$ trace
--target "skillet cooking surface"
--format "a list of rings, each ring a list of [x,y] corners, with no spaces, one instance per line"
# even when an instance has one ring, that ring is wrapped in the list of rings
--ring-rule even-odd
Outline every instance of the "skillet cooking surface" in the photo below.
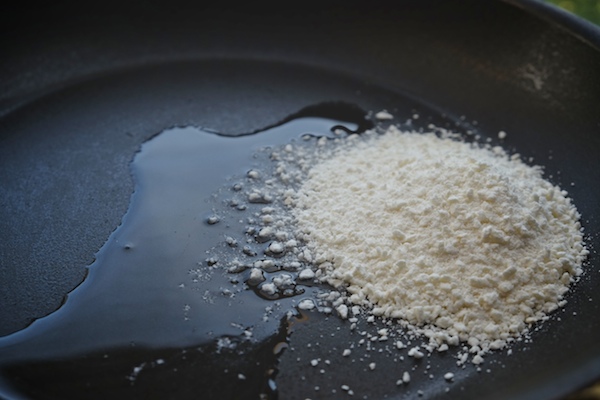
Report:
[[[86,12],[66,3],[15,18],[1,42],[5,53],[0,81],[0,205],[0,264],[0,335],[0,360],[23,358],[3,365],[3,396],[43,398],[167,397],[256,398],[261,391],[284,398],[337,398],[348,383],[356,397],[395,398],[416,397],[421,390],[424,398],[558,398],[600,376],[600,313],[597,296],[600,283],[597,254],[599,233],[600,167],[600,57],[598,33],[531,3],[466,1],[459,6],[431,1],[403,1],[390,10],[362,4],[282,10],[251,7],[164,10],[159,4],[98,5]],[[480,373],[471,366],[459,370],[451,354],[432,356],[420,362],[396,359],[385,351],[368,353],[368,361],[342,358],[341,351],[358,338],[342,320],[313,313],[295,316],[291,324],[279,323],[291,301],[275,310],[268,323],[259,323],[265,308],[272,302],[240,294],[237,306],[211,311],[210,307],[186,321],[186,300],[200,308],[202,292],[196,289],[153,291],[158,280],[134,262],[130,276],[116,269],[120,282],[102,286],[102,279],[110,279],[103,251],[137,219],[128,206],[143,203],[142,193],[153,188],[140,181],[149,162],[143,157],[160,138],[198,137],[199,170],[198,219],[211,209],[205,202],[229,177],[241,175],[255,160],[251,157],[256,147],[284,142],[305,132],[325,133],[336,123],[358,129],[363,112],[390,109],[401,123],[417,112],[416,129],[431,123],[496,139],[499,130],[509,132],[504,146],[545,167],[546,177],[568,190],[581,215],[591,253],[585,275],[568,296],[569,304],[533,333],[531,343],[517,342],[510,357],[505,352],[489,355]],[[227,318],[253,326],[253,339],[240,345],[241,354],[214,349],[219,338],[240,336]],[[209,227],[200,227],[197,238],[184,238],[171,248],[195,248],[190,261],[214,244]],[[164,288],[190,282],[187,260],[165,271],[155,264]],[[397,387],[395,383],[405,369],[412,372],[411,384]],[[81,283],[90,264],[90,275],[56,314],[66,295]],[[449,371],[456,375],[452,384],[441,379]],[[310,366],[311,359],[322,359],[319,368]],[[372,372],[366,366],[373,361],[379,366]],[[80,311],[69,313],[78,302]],[[26,329],[32,320],[46,316]]]

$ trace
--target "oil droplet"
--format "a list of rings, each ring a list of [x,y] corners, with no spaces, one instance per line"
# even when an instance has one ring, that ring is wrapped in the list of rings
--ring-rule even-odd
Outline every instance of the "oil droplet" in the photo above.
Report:
[[[283,351],[289,347],[287,343],[285,342],[280,342],[276,344],[273,349],[273,353],[276,355],[280,355]]]

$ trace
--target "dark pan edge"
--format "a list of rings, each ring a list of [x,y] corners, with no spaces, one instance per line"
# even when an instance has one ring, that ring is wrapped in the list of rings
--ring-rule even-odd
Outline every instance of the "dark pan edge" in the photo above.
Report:
[[[524,10],[534,16],[549,22],[566,31],[600,51],[600,28],[591,22],[551,4],[538,0],[501,0],[501,1]]]

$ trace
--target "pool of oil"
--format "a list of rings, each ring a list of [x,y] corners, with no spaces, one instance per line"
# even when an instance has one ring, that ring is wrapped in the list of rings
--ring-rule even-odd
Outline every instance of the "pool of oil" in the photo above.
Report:
[[[276,380],[278,357],[285,350],[291,322],[304,320],[298,312],[293,312],[297,299],[290,297],[273,301],[259,297],[241,281],[227,273],[223,265],[209,258],[212,250],[228,236],[242,242],[246,219],[258,205],[231,207],[228,203],[233,184],[243,180],[249,169],[260,167],[264,160],[256,155],[260,148],[280,146],[307,134],[317,137],[332,136],[334,131],[361,132],[372,126],[362,109],[346,104],[330,104],[306,108],[275,126],[250,134],[231,137],[193,127],[174,127],[158,134],[143,144],[130,165],[136,187],[121,223],[98,252],[84,282],[71,292],[58,310],[18,332],[0,339],[0,398],[198,398],[277,398]],[[308,286],[301,291],[310,296],[314,288]]]

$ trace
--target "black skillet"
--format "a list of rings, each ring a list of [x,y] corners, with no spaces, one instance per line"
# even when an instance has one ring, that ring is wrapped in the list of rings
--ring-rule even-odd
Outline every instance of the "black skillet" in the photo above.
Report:
[[[1,395],[10,398],[258,398],[259,392],[282,398],[337,398],[349,395],[340,385],[349,384],[357,398],[560,398],[600,377],[600,280],[598,256],[600,225],[600,31],[588,23],[535,1],[405,1],[389,5],[366,2],[275,5],[227,3],[209,5],[144,2],[53,3],[15,10],[3,5],[0,72],[0,335],[11,335],[59,308],[66,295],[82,282],[95,256],[125,215],[134,187],[129,164],[143,142],[167,128],[193,126],[230,135],[254,132],[300,115],[320,116],[318,104],[345,104],[341,111],[331,106],[324,116],[347,123],[357,122],[357,111],[391,110],[401,123],[418,112],[417,129],[433,122],[496,141],[497,131],[509,132],[504,146],[543,166],[549,179],[567,189],[582,215],[590,255],[585,274],[568,297],[568,304],[534,332],[532,342],[517,342],[511,355],[500,353],[490,356],[481,370],[456,368],[454,358],[434,356],[421,364],[373,355],[380,367],[369,373],[363,361],[345,362],[340,356],[343,345],[356,340],[339,319],[310,314],[307,321],[297,321],[280,357],[272,356],[273,347],[286,338],[281,330],[266,328],[262,339],[237,353],[218,355],[213,347],[194,346],[193,337],[179,347],[142,346],[122,334],[129,346],[51,356],[31,355],[24,361],[6,363],[15,335],[0,340]],[[43,334],[60,344],[78,332],[76,325],[58,324],[60,329]],[[415,368],[410,385],[395,385],[404,370]],[[111,301],[100,294],[93,301],[100,308]],[[312,368],[307,361],[321,357],[321,368]],[[456,373],[450,384],[440,377],[446,372]],[[90,309],[92,329],[101,327]],[[39,349],[23,340],[22,349]]]

